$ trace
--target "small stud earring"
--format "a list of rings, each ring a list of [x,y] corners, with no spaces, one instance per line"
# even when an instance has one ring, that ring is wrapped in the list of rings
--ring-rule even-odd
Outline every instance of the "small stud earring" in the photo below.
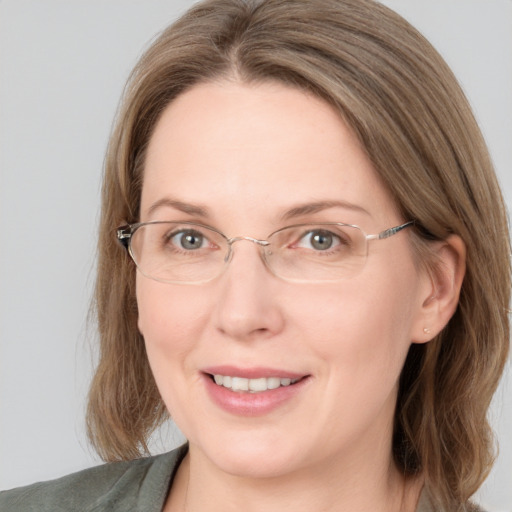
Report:
[[[423,332],[426,334],[430,334],[431,332],[432,331],[428,328],[423,328]]]

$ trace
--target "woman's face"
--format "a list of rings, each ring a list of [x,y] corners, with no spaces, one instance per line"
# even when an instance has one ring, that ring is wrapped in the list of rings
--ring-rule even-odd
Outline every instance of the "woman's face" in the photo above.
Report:
[[[430,280],[415,267],[406,230],[386,240],[370,241],[367,262],[357,275],[339,282],[315,283],[291,283],[272,275],[261,260],[258,246],[248,241],[235,242],[233,258],[222,275],[205,284],[163,284],[136,273],[140,331],[144,336],[149,362],[167,409],[190,442],[190,449],[214,466],[233,474],[258,476],[279,475],[331,461],[343,461],[353,466],[383,455],[389,459],[393,417],[399,377],[411,340],[422,341],[421,307],[430,289]],[[141,221],[170,220],[191,221],[209,225],[232,237],[242,235],[264,240],[272,232],[287,225],[300,223],[341,222],[359,225],[369,235],[404,222],[361,147],[334,110],[324,102],[301,91],[276,84],[246,85],[226,82],[197,85],[170,103],[159,121],[149,144],[142,192]],[[280,388],[253,393],[232,390],[214,383],[211,374],[252,379]],[[300,379],[286,387],[286,379]]]

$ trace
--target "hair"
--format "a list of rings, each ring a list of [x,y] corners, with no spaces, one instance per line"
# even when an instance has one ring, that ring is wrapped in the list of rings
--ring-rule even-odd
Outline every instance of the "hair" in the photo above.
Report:
[[[251,84],[273,81],[303,90],[328,102],[357,135],[367,155],[391,192],[403,217],[417,221],[411,239],[420,260],[427,261],[432,240],[443,240],[453,233],[461,237],[467,248],[466,272],[457,310],[445,328],[432,342],[411,346],[401,375],[395,417],[393,451],[396,464],[407,475],[422,474],[435,504],[459,511],[484,480],[494,460],[494,440],[485,416],[506,362],[509,347],[510,249],[506,212],[487,148],[467,101],[451,70],[428,41],[400,16],[373,0],[209,0],[199,3],[159,35],[139,61],[129,79],[109,143],[103,181],[95,307],[100,335],[100,357],[89,395],[88,434],[98,453],[107,461],[134,458],[148,452],[148,437],[168,416],[149,367],[143,339],[137,328],[137,305],[135,297],[135,267],[115,238],[119,224],[138,222],[146,149],[160,114],[173,99],[196,84],[225,79]]]

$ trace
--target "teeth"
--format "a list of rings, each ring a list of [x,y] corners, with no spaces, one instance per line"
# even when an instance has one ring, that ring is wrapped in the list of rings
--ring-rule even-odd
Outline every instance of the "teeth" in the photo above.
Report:
[[[275,389],[279,387],[280,387],[281,383],[279,378],[275,377],[270,378],[266,379],[267,383],[267,389]]]
[[[236,377],[232,377],[231,380],[231,389],[235,391],[248,391],[249,389],[249,379]],[[225,385],[225,387],[229,387],[227,386]],[[224,381],[223,384],[224,386]]]
[[[267,383],[267,379],[265,378],[261,378],[257,379],[251,379],[248,383],[248,389],[253,392],[264,391],[268,389]]]
[[[254,393],[275,389],[281,386],[290,386],[300,379],[281,378],[277,377],[249,379],[245,378],[219,375],[213,375],[216,384],[230,389],[233,391],[249,392]]]

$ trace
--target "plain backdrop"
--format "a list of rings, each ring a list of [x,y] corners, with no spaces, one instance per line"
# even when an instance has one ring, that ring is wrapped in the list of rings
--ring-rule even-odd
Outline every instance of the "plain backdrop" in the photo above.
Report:
[[[87,328],[87,316],[93,279],[100,182],[104,151],[118,100],[128,73],[154,36],[193,2],[185,0],[0,0],[0,490],[52,478],[99,463],[86,442],[83,421],[86,393],[94,356],[94,328]],[[485,134],[509,205],[512,197],[512,2],[508,0],[385,0],[386,4],[403,14],[431,40],[452,67],[468,95]],[[502,450],[497,465],[478,497],[490,511],[512,511],[512,388],[509,369],[491,410]],[[154,445],[156,451],[172,448],[181,439],[171,426],[156,437]]]

